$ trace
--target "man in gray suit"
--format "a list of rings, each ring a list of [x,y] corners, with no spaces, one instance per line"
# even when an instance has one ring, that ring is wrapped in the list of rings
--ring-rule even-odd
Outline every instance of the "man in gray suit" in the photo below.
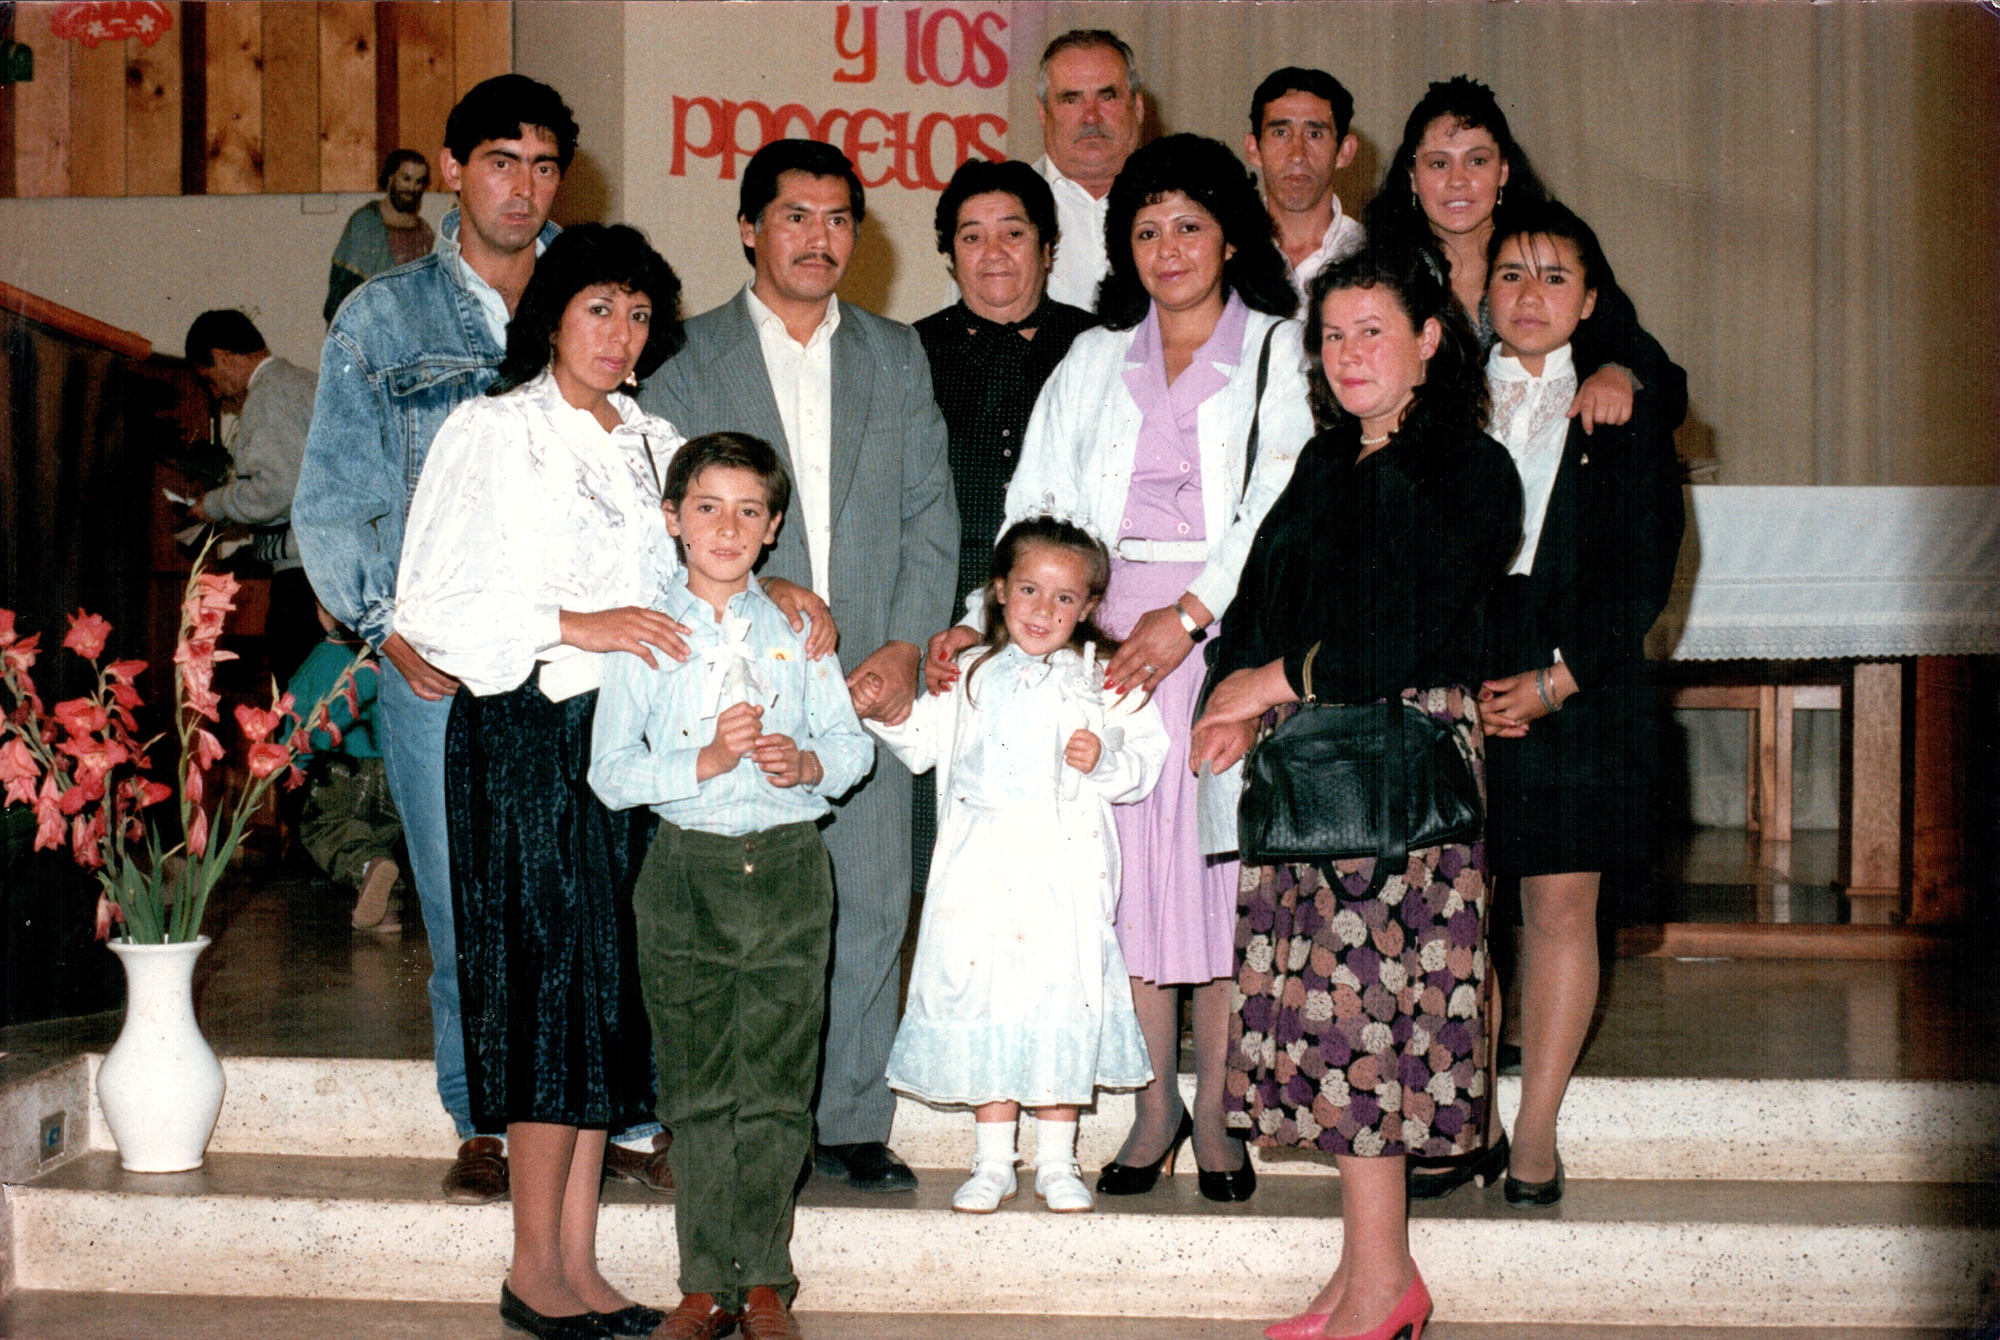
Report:
[[[832,145],[783,139],[762,148],[745,167],[737,223],[753,280],[729,302],[686,323],[687,343],[643,392],[641,402],[689,435],[733,429],[767,439],[777,448],[794,480],[794,502],[764,572],[810,586],[830,605],[857,711],[864,717],[899,723],[921,689],[921,647],[949,619],[957,567],[958,525],[944,423],[934,402],[926,357],[913,328],[840,303],[835,296],[865,211],[864,190],[851,163]],[[815,1158],[819,1172],[874,1190],[910,1190],[916,1178],[887,1145],[895,1105],[883,1075],[897,1023],[899,957],[909,913],[911,778],[885,750],[869,778],[837,806],[825,837],[836,871],[836,914]]]

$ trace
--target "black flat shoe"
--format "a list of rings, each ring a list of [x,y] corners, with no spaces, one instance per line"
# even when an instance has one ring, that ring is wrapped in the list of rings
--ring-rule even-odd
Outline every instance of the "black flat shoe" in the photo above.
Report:
[[[905,1162],[882,1141],[838,1145],[816,1144],[814,1152],[814,1166],[820,1175],[845,1178],[850,1185],[863,1190],[892,1192],[911,1191],[917,1187],[917,1178]]]
[[[561,1316],[542,1315],[526,1304],[503,1282],[500,1307],[500,1314],[506,1326],[543,1340],[607,1340],[615,1334],[607,1329],[598,1313],[590,1312]]]
[[[1526,1208],[1553,1206],[1562,1200],[1565,1188],[1565,1174],[1562,1161],[1558,1152],[1554,1176],[1547,1181],[1532,1183],[1521,1181],[1510,1174],[1505,1178],[1504,1193],[1508,1205]]]
[[[1154,1163],[1143,1165],[1127,1165],[1114,1161],[1103,1168],[1096,1183],[1096,1192],[1101,1195],[1121,1196],[1142,1194],[1152,1190],[1161,1174],[1171,1176],[1179,1148],[1193,1136],[1193,1123],[1191,1113],[1184,1109],[1181,1123],[1167,1150]]]
[[[1421,1161],[1414,1158],[1406,1160],[1406,1190],[1411,1200],[1432,1200],[1441,1198],[1469,1183],[1481,1189],[1500,1179],[1508,1165],[1510,1154],[1508,1138],[1504,1131],[1496,1142],[1473,1153],[1437,1162]]]
[[[667,1313],[637,1303],[614,1312],[592,1314],[608,1334],[618,1337],[648,1337],[664,1323]]]
[[[1501,1042],[1497,1049],[1496,1068],[1499,1075],[1516,1076],[1522,1074],[1522,1050],[1519,1044]]]
[[[1255,1192],[1257,1181],[1256,1172],[1246,1149],[1242,1165],[1236,1171],[1214,1172],[1204,1169],[1198,1170],[1198,1186],[1202,1197],[1214,1202],[1227,1203],[1248,1201]]]

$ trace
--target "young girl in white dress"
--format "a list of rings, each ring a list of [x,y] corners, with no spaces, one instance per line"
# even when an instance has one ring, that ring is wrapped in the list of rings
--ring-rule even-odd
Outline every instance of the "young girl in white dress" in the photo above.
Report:
[[[932,1105],[974,1108],[978,1147],[971,1177],[953,1196],[954,1210],[988,1214],[1016,1194],[1014,1130],[1022,1106],[1039,1117],[1036,1193],[1055,1212],[1083,1212],[1094,1207],[1075,1160],[1077,1110],[1100,1089],[1138,1089],[1152,1077],[1113,923],[1119,881],[1119,850],[1110,805],[1141,800],[1157,783],[1169,743],[1164,721],[1151,701],[1106,701],[1101,667],[1115,645],[1089,622],[1109,579],[1109,557],[1102,542],[1067,519],[1037,515],[1008,528],[997,545],[986,602],[986,639],[961,657],[963,673],[946,693],[922,697],[901,726],[867,723],[913,772],[937,768],[938,840],[929,878],[906,1009],[886,1072],[890,1087]]]

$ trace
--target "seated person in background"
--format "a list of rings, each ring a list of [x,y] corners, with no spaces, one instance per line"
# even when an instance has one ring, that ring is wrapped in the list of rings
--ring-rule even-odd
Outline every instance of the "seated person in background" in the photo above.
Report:
[[[357,892],[351,925],[386,935],[401,931],[401,870],[392,853],[402,839],[401,820],[389,792],[382,756],[373,731],[377,678],[372,663],[355,671],[353,709],[344,697],[329,705],[329,717],[339,737],[324,729],[313,732],[308,742],[311,752],[298,760],[309,769],[308,793],[299,827],[299,841],[331,880]],[[287,684],[295,714],[285,721],[279,737],[288,738],[299,726],[298,716],[322,698],[360,653],[363,642],[337,624],[325,607],[315,605],[325,635]]]
[[[237,416],[225,443],[233,459],[228,479],[193,503],[190,514],[201,522],[238,524],[252,529],[256,556],[273,569],[266,637],[271,673],[280,682],[286,681],[322,635],[314,612],[316,603],[290,528],[290,516],[317,389],[317,374],[273,356],[255,324],[240,310],[211,310],[200,314],[190,326],[185,342],[186,357],[207,385],[222,411]]]
[[[790,1255],[795,1193],[813,1142],[812,1096],[824,1014],[834,898],[832,867],[817,824],[870,767],[875,751],[856,718],[836,656],[807,659],[805,638],[751,578],[751,570],[778,534],[793,489],[773,447],[758,438],[726,432],[701,435],[682,445],[665,472],[662,507],[685,566],[669,580],[663,611],[688,629],[685,664],[660,657],[657,667],[626,651],[609,656],[593,725],[589,779],[600,800],[616,810],[647,804],[661,818],[632,895],[640,978],[655,1047],[659,1117],[675,1134],[668,1153],[678,1197],[675,1218],[683,1299],[655,1336],[708,1340],[740,1323],[747,1340],[796,1338],[789,1305],[799,1286]]]
[[[377,186],[386,192],[384,198],[364,204],[350,216],[332,259],[327,295],[323,307],[323,319],[330,324],[344,299],[370,277],[421,258],[434,248],[434,233],[419,211],[430,181],[430,167],[422,153],[401,147],[386,157]]]

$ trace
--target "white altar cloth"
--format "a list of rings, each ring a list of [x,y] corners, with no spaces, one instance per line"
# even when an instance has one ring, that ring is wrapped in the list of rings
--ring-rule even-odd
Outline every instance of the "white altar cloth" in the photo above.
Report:
[[[1689,486],[1686,491],[1688,524],[1670,602],[1648,639],[1649,655],[1674,660],[1845,658],[2000,654],[2000,487]]]

